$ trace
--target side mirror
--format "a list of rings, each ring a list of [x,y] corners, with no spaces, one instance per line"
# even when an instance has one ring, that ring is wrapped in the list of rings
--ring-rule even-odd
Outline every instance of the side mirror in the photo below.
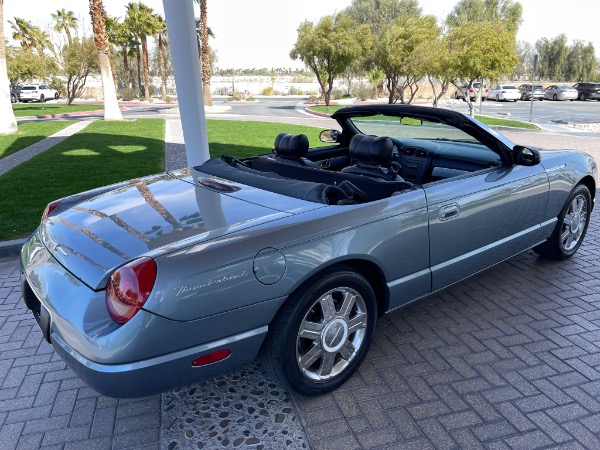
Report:
[[[513,150],[513,163],[518,165],[527,166],[533,166],[539,164],[541,161],[541,157],[540,152],[536,149],[525,147],[520,145],[516,145]]]
[[[341,136],[341,132],[337,130],[324,130],[320,133],[320,137],[319,137],[321,142],[330,143],[334,143],[339,142]]]

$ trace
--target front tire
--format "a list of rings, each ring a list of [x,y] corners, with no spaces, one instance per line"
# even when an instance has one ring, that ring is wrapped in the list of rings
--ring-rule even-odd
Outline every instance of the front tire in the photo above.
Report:
[[[59,98],[59,94],[57,91],[54,95],[54,99],[57,100]]]
[[[342,267],[335,270],[328,270],[310,279],[291,295],[275,319],[264,346],[261,355],[264,364],[275,377],[294,390],[302,394],[310,396],[320,395],[331,392],[347,381],[360,365],[367,353],[371,343],[377,315],[377,306],[373,289],[364,277],[349,268]]]
[[[589,189],[584,184],[579,184],[573,190],[562,210],[558,218],[558,221],[552,234],[545,242],[533,248],[536,253],[545,258],[561,260],[569,258],[574,255],[580,246],[585,236],[589,223],[592,202]]]
[[[495,98],[495,101],[498,102],[500,101],[500,98],[498,94],[497,94]]]

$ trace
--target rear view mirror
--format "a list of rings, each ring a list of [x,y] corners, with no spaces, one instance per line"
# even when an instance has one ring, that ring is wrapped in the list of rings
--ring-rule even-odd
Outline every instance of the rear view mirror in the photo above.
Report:
[[[337,130],[323,130],[320,134],[320,140],[321,142],[330,143],[334,143],[339,142],[341,136],[341,132]]]
[[[400,122],[403,126],[404,125],[420,126],[423,124],[422,120],[410,117],[401,117]]]

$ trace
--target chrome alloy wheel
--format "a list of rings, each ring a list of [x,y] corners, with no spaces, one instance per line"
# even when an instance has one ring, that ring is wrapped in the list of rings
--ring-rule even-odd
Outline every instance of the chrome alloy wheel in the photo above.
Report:
[[[356,290],[346,287],[338,287],[327,292],[314,302],[301,322],[296,341],[296,361],[301,372],[304,376],[313,381],[322,381],[330,379],[342,373],[356,356],[365,339],[368,320],[367,308],[363,298]]]
[[[561,245],[565,251],[569,252],[576,247],[584,232],[588,218],[588,208],[587,201],[584,195],[578,194],[571,202],[564,218],[561,233]]]

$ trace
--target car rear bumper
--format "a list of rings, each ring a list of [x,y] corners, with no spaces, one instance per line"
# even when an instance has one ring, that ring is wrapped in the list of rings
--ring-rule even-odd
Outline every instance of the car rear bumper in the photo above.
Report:
[[[37,231],[24,245],[21,256],[21,282],[24,302],[33,313],[46,340],[52,344],[57,352],[82,379],[101,394],[113,397],[136,397],[148,395],[215,376],[254,361],[268,330],[268,324],[285,298],[267,300],[253,305],[190,321],[171,320],[142,309],[126,324],[118,325],[111,320],[106,309],[103,291],[93,291],[56,261],[42,243]],[[202,356],[220,349],[228,349],[231,353],[227,358],[213,364],[194,367],[191,362]]]
[[[101,394],[111,397],[126,398],[146,396],[162,392],[166,390],[217,376],[254,360],[267,332],[267,325],[253,330],[203,345],[193,347],[177,352],[126,364],[101,364],[88,360],[76,352],[56,333],[50,333],[50,339],[56,351],[67,363],[74,372],[90,386]],[[229,357],[218,362],[199,367],[192,367],[192,360],[221,349],[228,349],[232,352]]]

